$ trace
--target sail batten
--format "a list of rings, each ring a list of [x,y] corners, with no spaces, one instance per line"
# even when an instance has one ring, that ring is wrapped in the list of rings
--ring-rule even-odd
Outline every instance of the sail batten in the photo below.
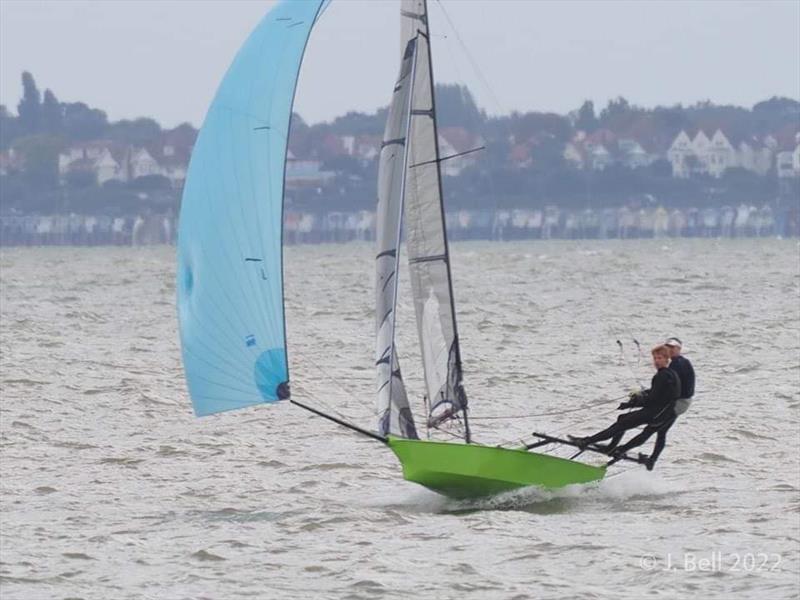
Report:
[[[286,153],[293,101],[301,62],[311,29],[327,1],[311,0],[303,2],[284,1],[277,4],[261,21],[242,46],[225,75],[206,116],[193,151],[183,195],[179,229],[177,287],[179,324],[187,383],[196,415],[205,415],[288,398],[288,368],[283,287],[282,242],[283,197]]]

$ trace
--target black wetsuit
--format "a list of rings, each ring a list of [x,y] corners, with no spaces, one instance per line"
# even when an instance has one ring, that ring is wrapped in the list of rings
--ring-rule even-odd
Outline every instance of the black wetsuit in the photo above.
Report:
[[[670,360],[669,369],[673,371],[678,375],[681,385],[681,391],[680,398],[692,398],[695,390],[695,374],[690,361],[681,355]]]
[[[625,431],[644,425],[649,425],[645,430],[619,449],[623,452],[642,443],[672,419],[674,420],[674,404],[681,394],[681,383],[676,373],[666,367],[658,370],[652,379],[650,389],[643,392],[638,400],[633,400],[628,404],[633,407],[642,406],[639,409],[619,416],[613,425],[597,433],[582,440],[582,444],[591,444],[607,439],[612,440],[607,449],[611,450],[619,443]]]
[[[694,396],[695,382],[695,375],[691,361],[680,355],[670,360],[669,369],[675,372],[680,380],[681,388],[680,399],[690,399]],[[673,416],[666,422],[657,429],[657,435],[653,450],[648,460],[648,470],[652,468],[666,444],[666,436],[668,431],[674,423],[678,415],[673,412]],[[644,434],[647,428],[641,433]]]

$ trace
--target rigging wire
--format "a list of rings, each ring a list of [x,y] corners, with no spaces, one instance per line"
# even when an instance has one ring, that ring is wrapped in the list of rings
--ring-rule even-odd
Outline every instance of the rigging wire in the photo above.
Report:
[[[475,73],[479,81],[491,97],[497,111],[498,121],[505,130],[506,140],[513,138],[509,122],[500,116],[509,112],[503,107],[460,35],[441,0],[436,2],[455,37],[458,42],[472,69]],[[491,146],[489,142],[490,134],[488,122],[489,118],[484,111],[479,110],[478,121],[475,125],[484,141],[484,146],[486,150],[486,167],[482,169],[488,183],[489,194],[496,215],[499,206],[494,178],[491,165],[489,165]],[[463,98],[464,89],[469,91],[466,85],[466,79],[462,76],[451,44],[445,44],[450,57],[458,80],[463,81],[464,86],[461,92]],[[449,40],[448,35],[442,35],[443,40]]]
[[[327,402],[320,398],[308,388],[301,384],[293,383],[292,385],[301,393],[316,403],[324,408],[331,414],[338,417],[344,421],[357,422],[358,420],[342,413],[340,410],[335,409]],[[315,361],[310,359],[309,363],[321,373],[323,377],[332,383],[348,396],[352,396],[352,390],[348,390],[336,379],[332,376]],[[433,429],[457,439],[463,439],[463,435],[435,426],[434,425]],[[424,422],[428,424],[428,419],[424,417]],[[428,431],[428,439],[430,439],[430,431]],[[419,414],[414,416],[419,418]]]
[[[645,389],[636,373],[631,366],[625,355],[623,343],[620,339],[617,339],[616,342],[620,350],[620,355],[625,366],[628,370],[631,376],[639,388],[640,389]],[[639,346],[638,341],[634,340],[638,346]]]
[[[293,386],[303,395],[307,397],[323,408],[328,412],[344,421],[354,422],[358,420],[346,415],[345,415],[340,411],[332,407],[325,401],[320,398],[304,386],[294,383]]]
[[[340,410],[335,409],[327,402],[321,399],[308,388],[302,384],[292,383],[292,386],[319,405],[323,407],[330,413],[338,417],[343,420],[351,422],[356,422],[359,420],[343,414]],[[314,360],[308,362],[321,373],[326,379],[332,383],[348,396],[352,396],[352,391],[344,387],[338,380],[333,377]]]
[[[617,407],[594,413],[590,416],[584,419],[561,426],[552,431],[551,435],[559,434],[569,428],[572,428],[588,422],[600,416],[604,416],[612,413],[616,411]],[[512,443],[516,443],[520,438],[514,438],[500,443],[497,445],[502,447]],[[581,408],[594,408],[596,404],[594,405]]]
[[[440,8],[463,51],[466,57],[476,74],[491,96],[493,101],[500,110],[501,114],[508,114],[495,94],[488,82],[486,78],[461,37],[450,16],[444,6],[443,0],[436,0]]]
[[[437,426],[433,426],[432,428],[438,431],[447,435],[449,435],[456,439],[463,440],[463,435],[456,433],[450,431],[446,429],[443,429]]]
[[[557,433],[563,432],[568,428],[573,427],[584,424],[592,420],[597,416],[603,416],[614,413],[619,409],[616,407],[615,407],[596,413],[596,414],[579,421],[570,423],[567,425],[558,428],[554,431]]]
[[[349,396],[352,395],[352,391],[344,387],[339,381],[331,375],[324,369],[314,360],[309,360],[310,364],[314,367],[328,380],[336,386],[343,392]]]
[[[591,409],[597,407],[606,402],[620,400],[628,397],[627,396],[623,396],[600,400],[593,403],[574,408],[559,411],[555,411],[540,413],[535,413],[522,415],[496,416],[490,416],[478,417],[472,416],[470,420],[493,420],[516,419],[532,418],[550,416],[559,416],[563,414],[571,413]]]

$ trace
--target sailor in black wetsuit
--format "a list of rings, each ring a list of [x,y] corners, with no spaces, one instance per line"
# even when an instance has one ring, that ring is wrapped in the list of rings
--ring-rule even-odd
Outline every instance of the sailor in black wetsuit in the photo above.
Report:
[[[682,344],[681,340],[675,337],[671,337],[663,344],[670,349],[671,359],[669,368],[677,373],[681,383],[681,394],[679,399],[676,403],[675,410],[676,416],[685,413],[691,404],[695,389],[695,375],[693,367],[690,361],[681,354],[682,350]]]
[[[635,407],[639,410],[620,415],[613,425],[591,436],[580,438],[569,436],[583,448],[591,444],[607,439],[613,440],[605,450],[611,452],[615,448],[625,431],[644,425],[648,426],[642,432],[614,452],[616,456],[609,464],[613,464],[626,451],[641,444],[675,418],[674,407],[676,402],[681,395],[681,384],[677,374],[668,368],[670,360],[670,349],[663,344],[652,349],[653,363],[657,370],[651,381],[651,388],[631,395],[629,402],[619,404],[619,409]],[[648,464],[648,469],[652,470],[652,465]]]
[[[677,374],[681,385],[681,393],[679,398],[675,403],[672,417],[657,428],[657,438],[652,452],[645,463],[648,470],[652,470],[655,463],[666,444],[666,435],[678,416],[686,412],[691,404],[695,386],[695,374],[691,362],[681,355],[682,347],[682,341],[674,336],[667,339],[664,345],[669,348],[671,360],[668,368]],[[640,435],[645,434],[646,428]]]

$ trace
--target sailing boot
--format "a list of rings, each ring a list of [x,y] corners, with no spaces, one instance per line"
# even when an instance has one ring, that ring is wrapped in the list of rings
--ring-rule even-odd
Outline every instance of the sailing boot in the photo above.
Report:
[[[567,437],[578,446],[581,450],[585,450],[591,442],[589,437],[583,437],[568,435]]]
[[[594,448],[605,453],[609,455],[613,454],[616,448],[616,444],[609,443],[605,445],[601,444],[594,444]]]
[[[626,456],[625,450],[620,448],[616,448],[611,451],[610,454],[613,457],[608,461],[606,465],[607,467],[612,465],[621,460]]]

